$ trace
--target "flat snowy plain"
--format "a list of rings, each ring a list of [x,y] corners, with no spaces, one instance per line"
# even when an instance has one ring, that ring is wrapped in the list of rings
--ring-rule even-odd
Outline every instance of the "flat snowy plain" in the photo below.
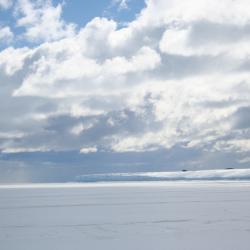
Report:
[[[246,250],[250,249],[250,181],[158,181],[154,182],[84,183],[66,184],[42,184],[7,186],[0,186],[0,250],[7,250],[81,250],[98,250],[102,249],[111,250],[167,250]]]

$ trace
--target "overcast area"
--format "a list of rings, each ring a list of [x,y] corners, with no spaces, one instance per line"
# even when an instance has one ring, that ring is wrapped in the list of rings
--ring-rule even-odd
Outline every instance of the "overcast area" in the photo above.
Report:
[[[93,10],[93,16],[86,18],[87,6],[81,5],[82,11],[77,14],[77,18],[67,12],[75,1],[28,0],[0,1],[0,182],[70,181],[81,175],[92,173],[162,171],[185,169],[247,168],[250,162],[250,0],[188,0],[159,0],[135,1],[118,0],[108,1],[101,11]]]

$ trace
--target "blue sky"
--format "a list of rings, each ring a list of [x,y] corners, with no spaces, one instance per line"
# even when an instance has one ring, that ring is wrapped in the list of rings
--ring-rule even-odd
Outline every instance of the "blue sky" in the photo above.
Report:
[[[248,0],[237,1],[193,0],[186,2],[179,0],[82,1],[22,0],[0,0],[0,141],[0,182],[33,182],[74,181],[78,175],[88,173],[162,171],[186,169],[208,169],[232,167],[239,168],[248,168],[250,163],[250,56],[250,21],[250,5]]]
[[[99,0],[89,1],[82,1],[80,2],[75,0],[66,2],[65,9],[63,16],[67,21],[76,23],[80,26],[84,25],[92,19],[97,16],[108,17],[116,20],[121,23],[125,23],[133,20],[138,13],[142,10],[145,5],[144,0],[134,0],[128,1],[126,8],[119,7],[119,2],[116,3],[109,0],[97,1]],[[55,1],[56,3],[61,1]]]

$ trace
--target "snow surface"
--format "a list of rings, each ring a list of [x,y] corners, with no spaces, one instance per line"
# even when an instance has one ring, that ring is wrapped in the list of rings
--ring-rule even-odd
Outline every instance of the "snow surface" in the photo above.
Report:
[[[97,183],[49,184],[39,184],[4,186],[0,186],[0,250],[6,250],[84,250],[174,250],[248,250],[250,245],[250,181],[196,181],[160,182],[137,182]]]
[[[182,172],[184,171],[174,172],[155,172],[133,173],[97,174],[88,175],[84,175],[76,177],[76,181],[85,182],[118,181],[161,181],[166,180],[164,181],[181,180],[250,180],[250,169],[225,169],[221,170],[210,170],[192,171],[188,171]]]

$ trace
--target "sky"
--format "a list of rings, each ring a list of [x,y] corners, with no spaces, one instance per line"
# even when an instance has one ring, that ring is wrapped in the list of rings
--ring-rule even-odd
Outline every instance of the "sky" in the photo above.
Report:
[[[236,168],[248,168],[250,163],[250,0],[145,0],[105,0],[101,1],[51,0],[0,0],[0,182],[58,182],[73,181],[81,174],[130,172],[214,169],[231,167]]]

